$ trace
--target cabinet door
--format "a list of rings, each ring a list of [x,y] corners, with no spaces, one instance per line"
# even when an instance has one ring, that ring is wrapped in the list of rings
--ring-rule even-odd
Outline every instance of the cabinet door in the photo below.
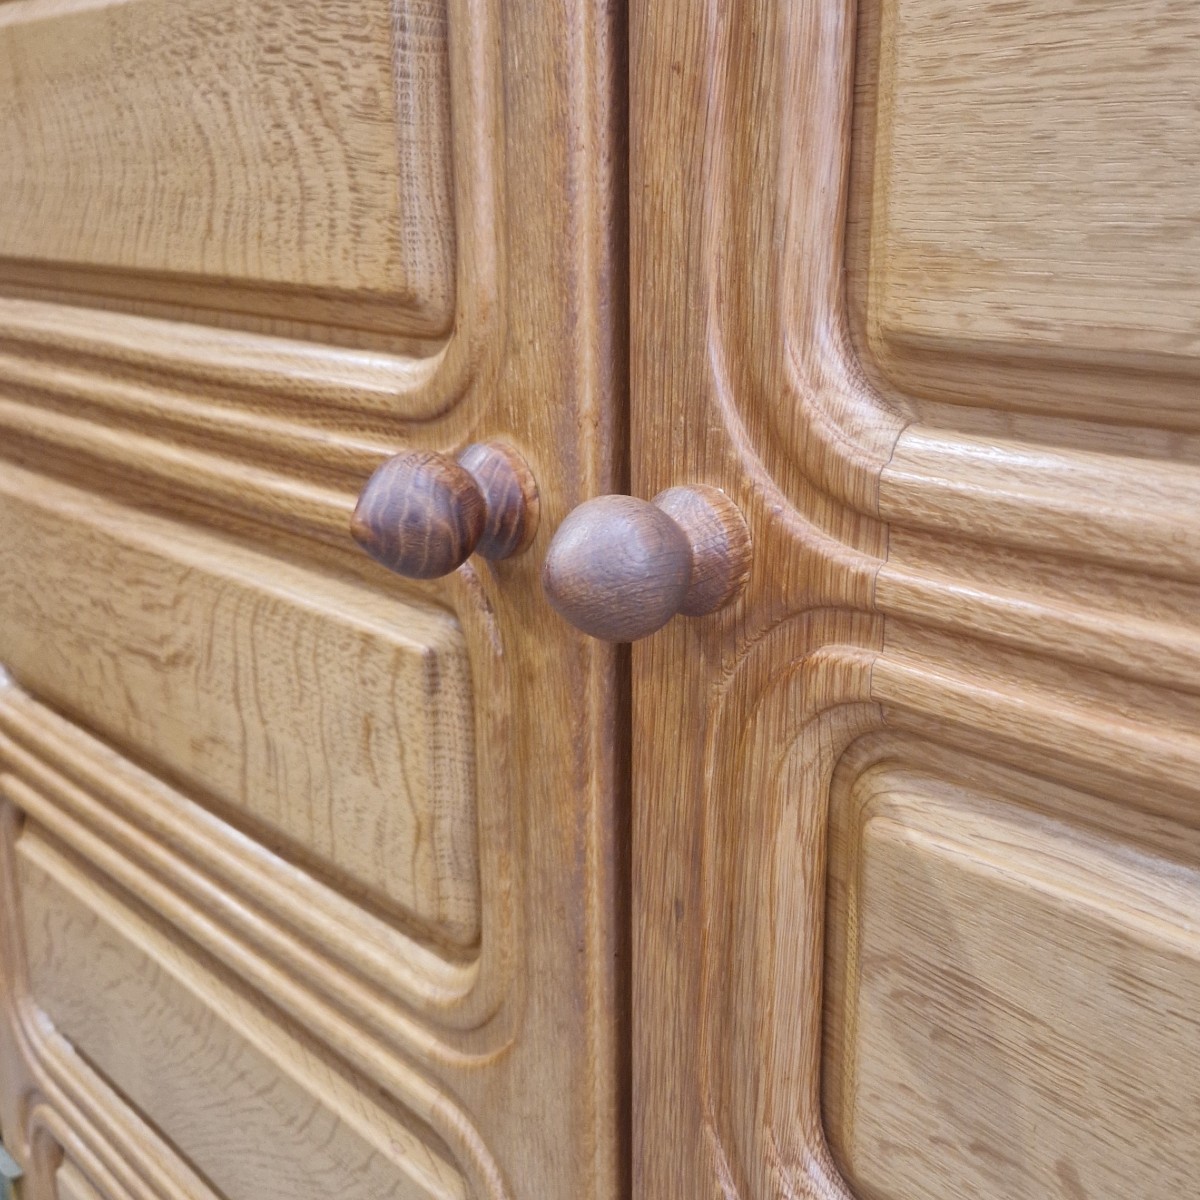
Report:
[[[11,0],[0,5],[0,950],[3,971],[0,1124],[32,1198],[275,1200],[613,1196],[622,1172],[616,840],[614,738],[619,697],[612,652],[549,622],[537,577],[542,545],[567,507],[613,484],[624,371],[616,74],[623,30],[604,1],[513,7],[486,0]],[[366,558],[349,537],[356,496],[377,465],[399,451],[453,452],[494,439],[521,453],[537,482],[540,529],[527,551],[498,562],[478,557],[434,581],[402,579]]]
[[[749,583],[737,604],[714,616],[674,622],[633,649],[635,741],[634,994],[635,1176],[638,1195],[926,1200],[1193,1195],[1200,1175],[1200,572],[1200,9],[1184,3],[892,0],[720,3],[636,0],[631,17],[632,448],[635,493],[694,483],[722,487],[746,513],[755,546]]]

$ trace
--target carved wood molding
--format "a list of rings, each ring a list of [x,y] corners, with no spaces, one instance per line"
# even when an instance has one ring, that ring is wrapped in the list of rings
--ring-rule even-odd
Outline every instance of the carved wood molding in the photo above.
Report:
[[[445,341],[409,355],[400,355],[25,299],[0,299],[0,381],[8,392],[0,405],[0,425],[14,442],[40,458],[70,455],[73,461],[144,480],[151,486],[341,543],[356,488],[375,466],[415,433],[436,443],[471,440],[468,432],[485,414],[503,364],[509,281],[504,268],[505,198],[503,64],[496,4],[448,0],[455,226],[455,303],[452,330]],[[313,470],[332,487],[311,482]]]
[[[872,219],[872,69],[879,4],[738,5],[641,2],[631,9],[633,492],[646,497],[679,483],[720,486],[748,516],[755,553],[748,589],[731,609],[696,623],[676,622],[633,650],[636,721],[652,747],[635,746],[635,1089],[642,1103],[635,1129],[635,1179],[648,1195],[681,1188],[704,1196],[852,1198],[826,1143],[822,1087],[828,826],[859,750],[873,739],[907,737],[933,756],[945,746],[1101,797],[1114,789],[1147,812],[1186,812],[1196,793],[1200,590],[1200,471],[1177,412],[1164,429],[1139,427],[1136,406],[1089,408],[1080,387],[1059,407],[1043,372],[1041,409],[1030,401],[1028,363],[994,368],[1015,396],[923,396],[896,385],[875,360],[865,294]],[[1152,380],[1133,383],[1145,404],[1157,404]]]
[[[871,360],[862,295],[870,218],[872,104],[854,96],[858,3],[804,6],[775,13],[725,13],[715,1],[702,9],[705,132],[700,277],[704,280],[710,391],[749,474],[763,476],[797,508],[797,517],[830,532],[829,500],[901,528],[1081,558],[1200,583],[1200,537],[1188,516],[1200,505],[1200,470],[1191,461],[1169,462],[1162,430],[1136,429],[1137,408],[1125,411],[1123,433],[1087,431],[1087,407],[1062,408],[1075,446],[1063,445],[1064,423],[1054,414],[1019,426],[1022,442],[986,437],[922,420],[926,409],[952,420],[966,405],[935,407],[889,386]],[[849,529],[838,535],[864,551],[886,557],[886,550]],[[763,343],[748,348],[742,339],[750,328]],[[869,5],[870,36],[877,36],[875,6]],[[744,67],[764,57],[764,73]],[[749,286],[747,263],[761,264]],[[1014,392],[1020,380],[1020,363],[1012,366]],[[750,143],[744,135],[748,121],[758,133]],[[856,57],[873,58],[869,43]]]
[[[265,439],[287,435],[295,407],[324,408],[332,425],[351,435],[363,417],[427,421],[449,411],[486,377],[503,337],[504,254],[496,235],[504,226],[503,106],[495,101],[502,91],[502,63],[496,49],[498,20],[495,3],[447,0],[450,152],[453,193],[453,314],[451,332],[443,342],[418,342],[416,355],[345,348],[232,329],[216,331],[205,326],[26,299],[0,301],[0,345],[20,357],[0,363],[0,380],[20,384],[22,360],[50,357],[67,371],[78,365],[116,381],[108,398],[114,420],[134,418],[140,392],[149,387],[160,408],[175,409],[182,423],[195,413],[194,431],[221,425],[225,419],[222,403],[186,404],[198,392],[253,401],[255,432]],[[183,286],[193,305],[201,302],[204,280]],[[390,96],[377,97],[382,113],[392,107]],[[383,306],[394,320],[399,313],[393,300]],[[410,81],[399,81],[397,90],[417,90]],[[70,273],[70,264],[57,264],[59,274]],[[133,290],[141,298],[148,288],[140,283]]]
[[[698,984],[701,1021],[693,1075],[710,1137],[712,1176],[730,1196],[782,1195],[854,1200],[827,1149],[821,1099],[828,831],[861,773],[897,756],[940,764],[949,751],[1074,788],[1120,788],[1127,800],[1151,813],[1190,808],[1200,799],[1194,765],[1200,761],[1200,698],[1185,711],[1148,691],[1133,718],[1124,707],[1129,685],[1112,688],[1112,712],[1063,697],[1064,672],[1029,658],[1030,683],[1013,684],[1012,662],[989,681],[986,652],[955,653],[936,664],[929,650],[888,649],[880,620],[848,613],[813,612],[783,623],[750,648],[713,702],[704,735],[706,788],[698,808],[696,903],[705,931]]]
[[[9,684],[0,703],[0,752],[11,790],[38,820],[150,903],[152,894],[212,950],[223,944],[208,923],[216,915],[244,941],[237,960],[261,979],[299,978],[322,992],[331,1003],[398,1042],[434,1059],[455,1062],[464,1060],[425,1024],[450,1032],[492,1026],[491,1037],[504,1041],[503,1021],[497,1022],[512,970],[511,927],[501,919],[500,956],[456,962],[346,899],[107,749]]]
[[[612,653],[546,622],[537,551],[494,565],[468,562],[449,579],[409,585],[366,560],[349,541],[349,520],[359,488],[382,459],[410,445],[455,451],[471,441],[499,437],[526,456],[541,488],[543,539],[579,499],[618,487],[623,443],[624,315],[611,299],[624,288],[622,114],[615,72],[624,55],[620,10],[588,0],[547,13],[474,0],[448,0],[455,226],[453,327],[413,335],[412,311],[398,313],[396,344],[296,325],[285,339],[242,328],[219,332],[155,315],[110,311],[85,288],[65,305],[12,288],[0,302],[0,434],[12,478],[43,498],[64,477],[79,499],[63,536],[87,529],[88,500],[117,501],[131,522],[164,533],[145,565],[180,564],[169,540],[210,537],[230,561],[242,551],[269,557],[302,606],[334,597],[331,609],[380,646],[420,606],[462,635],[471,695],[452,753],[474,752],[481,925],[455,921],[457,944],[423,914],[360,901],[366,889],[266,852],[262,826],[229,809],[180,763],[196,752],[185,728],[171,746],[143,727],[93,729],[42,669],[25,697],[9,687],[0,699],[4,770],[37,827],[99,863],[100,887],[181,931],[200,958],[246,974],[248,989],[414,1113],[479,1196],[542,1190],[605,1194],[620,1185],[623,929],[614,919],[622,876],[620,750],[613,736],[620,699]],[[230,627],[180,621],[184,657],[237,650]],[[142,578],[117,604],[132,622],[164,596]],[[527,692],[547,693],[560,722],[530,722]],[[142,713],[161,733],[187,711],[187,696],[173,712]],[[379,735],[366,720],[342,731],[348,748]],[[53,628],[33,607],[13,640]],[[285,690],[315,674],[279,664]],[[449,680],[416,651],[432,687]],[[81,588],[95,561],[87,548],[79,554]],[[265,727],[248,691],[251,736]],[[392,665],[367,664],[385,690]],[[252,599],[233,624],[248,633]],[[408,726],[394,715],[384,743]],[[136,640],[115,652],[141,661]],[[381,5],[400,19],[412,6]],[[176,639],[169,629],[148,658]],[[108,643],[102,619],[92,643]]]
[[[154,959],[165,969],[173,969],[251,1044],[271,1045],[274,1062],[352,1128],[360,1127],[366,1098],[358,1088],[331,1088],[332,1077],[314,1074],[296,1040],[258,1003],[235,1002],[227,984],[205,965],[206,953],[270,996],[274,1005],[434,1132],[437,1143],[431,1147],[380,1109],[362,1126],[378,1141],[381,1130],[399,1169],[416,1181],[429,1176],[428,1156],[451,1156],[435,1173],[461,1169],[472,1195],[502,1200],[509,1195],[501,1173],[474,1124],[430,1068],[435,1064],[450,1078],[471,1060],[436,1045],[431,1035],[378,1003],[356,1001],[337,967],[302,957],[276,957],[271,942],[282,940],[261,915],[245,912],[239,922],[231,913],[246,906],[241,897],[223,902],[213,885],[187,892],[197,873],[178,862],[165,864],[141,842],[132,843],[129,853],[105,843],[68,807],[63,808],[12,773],[2,774],[5,907],[2,945],[8,1026],[30,1084],[25,1090],[22,1156],[39,1174],[56,1166],[38,1142],[37,1113],[56,1141],[87,1168],[94,1183],[116,1175],[133,1196],[169,1200],[208,1194],[165,1144],[75,1053],[40,1010],[24,964],[23,903],[15,854],[25,821],[38,831],[33,852],[83,895],[91,912],[121,914],[139,929],[138,948],[154,956],[156,940],[172,944],[126,906],[126,895],[139,901],[193,941],[202,954]],[[5,737],[1,751],[7,771],[23,766]],[[322,973],[342,976],[322,996]],[[426,1183],[424,1191],[432,1199],[449,1193]],[[384,1028],[363,1007],[386,1012]],[[247,937],[246,924],[258,927]]]

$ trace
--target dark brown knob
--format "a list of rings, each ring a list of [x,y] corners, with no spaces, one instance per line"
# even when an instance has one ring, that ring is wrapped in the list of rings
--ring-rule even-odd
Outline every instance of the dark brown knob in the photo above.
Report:
[[[676,614],[695,616],[711,613],[729,603],[743,587],[749,571],[750,541],[746,524],[735,504],[721,491],[710,487],[679,487],[664,491],[652,503],[621,495],[604,496],[582,504],[567,516],[551,541],[543,571],[543,583],[549,603],[573,625],[592,636],[611,642],[631,642],[655,632]]]
[[[492,560],[508,557],[527,547],[537,527],[537,489],[526,463],[515,451],[496,442],[470,445],[456,458],[429,451],[413,451],[388,459],[374,472],[362,491],[351,522],[351,534],[359,545],[384,566],[408,578],[428,579],[446,575],[458,568],[475,551]]]

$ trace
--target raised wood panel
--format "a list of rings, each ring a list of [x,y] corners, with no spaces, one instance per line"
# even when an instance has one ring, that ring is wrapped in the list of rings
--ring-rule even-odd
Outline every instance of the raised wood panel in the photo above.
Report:
[[[1132,390],[1125,378],[1126,410],[1108,414],[1134,423],[1165,417],[1188,420],[1186,392],[1195,373],[1200,302],[1190,265],[1200,253],[1191,201],[1195,181],[1189,115],[1195,105],[1200,26],[1189,6],[1166,0],[1141,8],[1133,20],[1104,3],[1077,4],[1037,30],[1042,11],[1037,4],[987,4],[969,13],[926,0],[903,0],[882,5],[873,212],[868,282],[871,344],[885,370],[906,390],[956,391],[963,400],[1003,402],[1004,378],[981,377],[976,359],[1016,357],[1041,363],[1047,405],[1054,406],[1055,373],[1080,366],[1166,375]]]
[[[565,513],[584,498],[619,486],[624,458],[624,199],[623,7],[601,0],[535,6],[464,0],[426,6],[335,4],[312,86],[379,69],[380,42],[360,43],[394,16],[396,38],[428,46],[411,103],[431,102],[441,49],[446,55],[448,104],[413,126],[434,141],[450,120],[445,166],[453,193],[452,315],[446,333],[416,335],[412,308],[388,300],[387,330],[369,330],[368,295],[123,268],[138,296],[79,291],[75,262],[50,291],[0,284],[0,476],[15,483],[3,503],[86,569],[87,587],[18,530],[9,532],[63,597],[28,599],[28,582],[12,584],[30,628],[0,618],[0,637],[27,648],[0,700],[4,796],[88,866],[86,874],[282,1020],[361,1081],[362,1105],[413,1114],[479,1197],[612,1197],[627,1189],[626,951],[622,680],[614,653],[554,622],[539,588],[544,545]],[[347,535],[356,495],[383,458],[410,447],[448,452],[495,437],[520,448],[538,480],[542,525],[529,552],[495,565],[474,560],[444,580],[409,585],[367,560]],[[157,1165],[152,1133],[100,1086],[13,979],[5,959],[0,1108],[6,1135],[39,1119],[106,1200],[191,1200],[205,1191]],[[278,803],[307,823],[310,767],[328,753],[360,799],[423,840],[402,845],[374,891],[293,841],[253,813],[276,803],[250,794],[212,745],[199,762],[180,714],[194,708],[237,748],[244,734],[205,707],[227,694],[234,671],[262,677],[245,644],[267,643],[280,672],[250,697],[280,729],[292,785]],[[237,636],[241,662],[192,704],[180,620]],[[72,636],[67,613],[125,656],[104,661],[89,683],[75,668],[98,658],[32,647]],[[126,15],[86,1],[47,8],[49,22],[88,12],[110,30]],[[392,744],[364,743],[363,713],[394,713]],[[294,643],[323,639],[329,675],[292,662]],[[338,840],[341,794],[331,785],[312,820]],[[369,112],[372,144],[398,129],[386,95]],[[455,825],[453,862],[429,845],[432,818]],[[478,859],[473,906],[461,909],[461,866]],[[277,6],[280,22],[322,19],[315,5]],[[183,597],[177,610],[138,607],[160,587]],[[152,704],[122,694],[121,678],[151,681]],[[440,727],[452,741],[436,749],[452,778],[427,775]],[[395,175],[395,144],[362,170]],[[238,3],[235,24],[256,39],[256,16]],[[244,297],[260,293],[272,316],[245,311]],[[349,244],[342,224],[325,246],[333,256]],[[138,587],[134,598],[112,586],[129,569]],[[120,108],[131,137],[148,114]],[[229,189],[254,166],[229,161]],[[157,10],[188,27],[189,5]],[[56,479],[76,498],[60,511]],[[257,764],[282,783],[283,762]],[[174,679],[168,709],[158,674]],[[79,681],[87,713],[67,693]]]
[[[1162,0],[1129,13],[1105,4],[982,4],[960,11],[932,0],[698,6],[682,0],[638,0],[631,7],[632,492],[647,499],[666,487],[700,482],[725,489],[749,522],[755,560],[743,596],[714,617],[676,621],[634,646],[634,1185],[639,1194],[880,1200],[983,1194],[1124,1196],[1178,1194],[1194,1176],[1195,1093],[1184,1073],[1192,1060],[1200,708],[1195,367],[1196,164],[1183,111],[1194,102],[1200,23],[1194,7]],[[934,820],[919,851],[891,825],[871,847],[871,904],[843,920],[827,869],[846,872],[847,779],[912,749],[934,779],[961,780],[944,823],[958,828],[961,857],[987,861],[974,875],[942,857],[930,883]],[[963,973],[994,980],[1022,953],[1028,986],[996,1019],[1004,1054],[1042,1016],[1069,1053],[988,1055],[988,1028],[972,1028]],[[973,1137],[998,1112],[987,1090],[1002,1074],[1019,1101],[1052,1109],[1051,1091],[1079,1098],[1073,1063],[1095,1084],[1091,1110],[1053,1111],[1022,1147],[994,1131],[976,1141],[1016,1161],[963,1167]],[[1002,884],[977,882],[1001,857],[992,827],[961,815],[969,799],[993,794],[988,821],[1023,813]],[[837,988],[851,972],[874,1006],[909,1018],[854,1023]],[[837,1065],[839,1028],[870,1057],[870,1087]],[[858,952],[874,937],[910,975],[875,979]],[[920,906],[952,913],[933,932],[917,924]],[[923,1063],[902,1053],[924,1030],[932,1048]],[[969,946],[941,938],[952,920],[967,924]],[[1157,1114],[1164,1124],[1121,1158]],[[1104,975],[1110,950],[1128,974]],[[1108,886],[1096,904],[1081,879]]]
[[[94,881],[98,904],[111,893],[152,922],[179,957],[236,984],[253,1007],[271,1009],[298,1040],[317,1048],[380,1102],[414,1115],[459,1166],[471,1195],[500,1200],[512,1193],[475,1122],[501,1119],[486,1099],[496,1091],[507,1097],[513,1084],[500,1064],[524,1067],[526,1017],[513,1004],[512,964],[522,950],[509,896],[512,864],[490,871],[489,937],[474,962],[454,963],[354,905],[208,814],[6,683],[0,708],[0,882],[5,888],[0,941],[7,1020],[0,1030],[3,1120],[14,1150],[28,1165],[38,1147],[30,1096],[45,1096],[43,1112],[53,1143],[69,1151],[98,1180],[98,1171],[130,1178],[134,1200],[177,1200],[178,1191],[155,1182],[165,1157],[170,1178],[185,1178],[189,1170],[146,1129],[146,1119],[115,1108],[110,1085],[91,1077],[69,1045],[39,1018],[25,957],[19,870],[12,856],[22,828],[36,828]],[[545,1159],[522,1154],[516,1168],[545,1171]],[[135,1070],[141,1045],[129,1039],[122,1048]],[[529,1047],[541,1078],[549,1071],[534,1044]],[[209,1194],[199,1182],[183,1191],[198,1200]],[[541,1092],[522,1093],[526,1104],[538,1104]]]
[[[57,1172],[55,1178],[56,1200],[102,1200],[101,1194],[92,1186],[84,1175],[70,1162],[64,1162]]]
[[[366,1083],[328,1053],[279,1021],[259,1002],[213,973],[171,934],[133,912],[104,889],[85,868],[66,859],[31,826],[17,840],[17,876],[31,997],[63,1037],[227,1200],[341,1197],[447,1199],[468,1195],[466,1182],[434,1135],[414,1118],[373,1097]]]
[[[467,960],[447,956],[444,946],[419,939],[288,861],[27,696],[8,677],[0,677],[0,755],[7,791],[45,827],[151,907],[170,915],[180,929],[220,957],[245,979],[277,993],[280,978],[290,979],[289,995],[299,1003],[306,987],[315,988],[341,1011],[386,1028],[389,1038],[429,1049],[438,1042],[429,1025],[412,1020],[411,1009],[435,1027],[474,1029],[493,1016],[507,985],[513,937],[505,859],[511,858],[500,824],[492,826],[498,858],[488,862],[486,914],[495,936]]]
[[[1188,0],[1152,0],[1131,12],[1101,0],[1048,9],[1038,0],[992,0],[967,7],[937,0],[869,0],[861,6],[860,137],[854,150],[865,228],[852,258],[869,356],[890,385],[904,393],[954,402],[1184,429],[1200,425],[1194,390],[1200,367],[1200,231],[1194,200],[1200,176],[1193,129],[1200,98],[1200,19]]]
[[[447,11],[441,0],[337,0],[333,2],[122,0],[100,3],[17,0],[0,8],[0,154],[6,169],[6,217],[0,230],[0,289],[88,303],[133,305],[142,311],[229,321],[234,313],[252,328],[284,330],[290,321],[429,337],[448,333],[454,309],[455,222],[452,186]]]
[[[46,445],[48,410],[59,404],[81,421],[75,449],[112,466],[114,446],[107,427],[167,426],[229,453],[231,437],[291,491],[315,469],[366,469],[395,446],[395,420],[441,416],[461,403],[498,355],[496,336],[505,320],[503,257],[501,52],[492,32],[494,13],[460,0],[289,5],[177,4],[170,0],[121,0],[108,4],[15,0],[0,9],[0,37],[38,45],[9,64],[15,88],[45,85],[24,107],[16,105],[4,134],[37,157],[32,188],[90,206],[50,223],[32,195],[22,212],[31,237],[80,242],[75,259],[0,258],[0,388],[6,396],[0,422],[9,434]],[[172,139],[153,167],[133,156],[120,174],[94,164],[95,146],[131,157],[168,133]],[[77,125],[96,135],[82,158],[94,171],[73,170],[61,151]],[[126,247],[139,267],[89,266],[78,258]],[[279,221],[263,221],[251,194],[256,188],[288,209]],[[180,212],[209,204],[213,219],[176,231]],[[167,207],[156,211],[137,190],[167,191]],[[127,79],[122,59],[136,52],[151,58]],[[58,69],[53,29],[71,28]],[[101,226],[89,214],[101,197],[114,208]],[[159,129],[145,112],[182,122],[183,130]],[[260,166],[282,156],[289,169],[262,174]],[[39,126],[40,102],[58,122]],[[128,93],[146,100],[144,113],[126,103]],[[170,445],[155,445],[159,457],[173,458]],[[184,33],[200,48],[187,53]],[[211,137],[198,155],[192,143]]]
[[[101,1193],[96,1190],[82,1173],[71,1162],[64,1162],[57,1172],[55,1178],[56,1200],[102,1200]]]
[[[0,476],[0,660],[34,693],[190,787],[195,795],[281,852],[312,868],[348,896],[415,919],[419,928],[457,945],[475,945],[480,928],[473,698],[466,644],[456,620],[435,608],[383,598],[365,588],[234,545],[197,529],[139,513],[11,467]]]
[[[826,1130],[854,1194],[884,1199],[1029,1196],[1170,1197],[1186,1194],[1200,1171],[1200,868],[1200,841],[1194,828],[1165,820],[1139,834],[1136,822],[1104,827],[1107,806],[1093,798],[1042,785],[1057,812],[1027,806],[1040,795],[1036,780],[1026,779],[1023,795],[1007,792],[1002,777],[963,760],[975,786],[938,778],[904,762],[885,762],[862,773],[839,802],[830,847],[831,915],[825,1073]]]

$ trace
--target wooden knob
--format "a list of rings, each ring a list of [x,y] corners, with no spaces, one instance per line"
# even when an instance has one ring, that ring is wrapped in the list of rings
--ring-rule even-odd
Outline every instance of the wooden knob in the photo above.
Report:
[[[549,603],[569,622],[594,637],[613,642],[631,642],[655,632],[676,614],[695,616],[711,613],[729,603],[741,589],[749,573],[750,538],[740,511],[722,491],[706,487],[680,487],[667,490],[649,502],[617,494],[586,502],[569,514],[553,537],[543,571],[543,583]]]
[[[389,569],[409,578],[428,579],[446,575],[458,568],[475,551],[490,559],[504,559],[527,547],[537,529],[537,489],[525,461],[511,448],[495,443],[469,445],[457,458],[429,451],[413,451],[388,459],[374,472],[362,491],[351,522],[351,535],[365,551]]]

